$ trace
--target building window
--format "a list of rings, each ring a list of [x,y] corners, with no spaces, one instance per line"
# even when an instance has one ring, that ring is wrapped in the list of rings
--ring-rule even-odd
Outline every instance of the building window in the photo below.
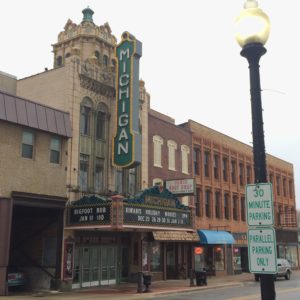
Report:
[[[62,56],[58,56],[56,60],[56,65],[57,67],[62,66]]]
[[[241,197],[241,219],[242,221],[246,221],[246,216],[245,201],[245,197]]]
[[[234,220],[238,220],[238,198],[235,194],[233,197],[233,208],[232,206],[233,212],[233,218]]]
[[[97,112],[96,123],[96,138],[98,139],[105,140],[106,119],[106,115],[105,112],[99,111]]]
[[[130,195],[135,195],[136,193],[136,189],[137,185],[136,181],[137,179],[136,172],[136,168],[131,168],[133,169],[129,169],[128,178],[128,191]]]
[[[289,180],[289,197],[292,198],[294,197],[294,191],[293,186],[294,188],[293,180]]]
[[[124,193],[123,192],[123,176],[122,169],[116,169],[115,174],[115,186],[116,192],[118,192],[120,194]]]
[[[59,138],[51,138],[50,147],[50,162],[53,163],[59,164],[60,160],[61,144],[61,142]]]
[[[210,167],[210,153],[209,151],[205,151],[204,154],[204,175],[205,177],[209,177],[210,175],[209,169]]]
[[[277,194],[279,197],[280,193],[280,176],[276,176],[276,186]]]
[[[228,194],[224,194],[224,218],[229,220],[230,216],[229,211],[229,196]]]
[[[94,182],[94,186],[95,190],[99,191],[103,191],[104,175],[104,160],[100,158],[96,158],[95,163],[95,169]]]
[[[189,163],[188,165],[189,160],[188,157],[190,153],[190,148],[186,145],[182,145],[181,148],[182,165],[182,173],[187,174],[189,174]]]
[[[22,156],[23,158],[27,158],[32,159],[33,157],[34,138],[34,137],[33,133],[26,131],[24,131],[22,135]]]
[[[221,202],[220,192],[216,191],[218,192],[215,192],[215,217],[219,219],[221,218],[221,204],[220,200]]]
[[[90,135],[90,122],[91,110],[92,104],[90,100],[86,98],[82,103],[80,109],[80,133],[83,135]]]
[[[88,155],[80,154],[80,164],[79,181],[79,185],[81,190],[86,191],[88,187],[88,178],[89,178],[88,174],[89,166],[89,157]]]
[[[286,182],[286,178],[283,178],[283,194],[285,198],[287,195],[287,189]]]
[[[250,184],[252,180],[251,179],[251,172],[252,174],[251,170],[251,166],[249,165],[247,165],[246,168],[246,176],[247,184]]]
[[[196,210],[196,216],[201,217],[202,215],[202,209],[201,194],[201,190],[200,188],[196,188],[195,206]]]
[[[153,136],[153,147],[154,165],[156,167],[162,167],[161,157],[162,151],[163,139],[159,136],[155,135],[157,136]]]
[[[194,173],[196,175],[200,175],[200,158],[201,152],[199,148],[194,148],[193,153],[193,157]]]
[[[103,55],[103,66],[106,67],[108,66],[108,56],[107,55]]]
[[[243,186],[244,184],[244,167],[243,163],[240,163],[239,166],[239,180],[240,186]]]
[[[231,162],[231,180],[234,185],[236,182],[236,162],[237,161],[233,160]]]
[[[215,179],[219,179],[219,157],[216,153],[214,156],[214,177]]]
[[[228,181],[228,159],[225,157],[224,156],[222,160],[223,164],[222,163],[223,167],[223,179],[225,182]]]
[[[169,170],[176,170],[176,154],[177,146],[176,142],[175,142],[171,140],[170,139],[167,143],[168,147],[168,166]]]
[[[98,62],[100,62],[100,55],[99,51],[96,50],[94,53],[95,57],[96,57]]]
[[[205,193],[205,211],[206,217],[210,218],[211,216],[210,200],[210,196],[211,192],[208,190],[206,190]]]

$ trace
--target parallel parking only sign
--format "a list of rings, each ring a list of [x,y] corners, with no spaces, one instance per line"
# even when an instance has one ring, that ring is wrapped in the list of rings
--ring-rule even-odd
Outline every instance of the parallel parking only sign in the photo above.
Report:
[[[273,274],[277,273],[277,265],[276,242],[275,232],[274,228],[252,228],[248,230],[248,246],[249,268],[251,273]]]
[[[246,192],[247,214],[247,220],[248,226],[274,226],[274,210],[272,190],[272,183],[259,183],[257,184],[250,184],[246,186]]]

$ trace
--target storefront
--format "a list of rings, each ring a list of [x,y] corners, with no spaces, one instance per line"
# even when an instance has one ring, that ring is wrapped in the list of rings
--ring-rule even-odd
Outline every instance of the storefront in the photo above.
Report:
[[[247,233],[245,232],[234,232],[232,234],[234,238],[235,242],[233,246],[233,268],[234,274],[239,274],[243,272],[249,272],[248,259],[248,250]]]
[[[197,230],[200,238],[200,244],[195,247],[194,250],[195,270],[200,271],[204,269],[211,275],[219,275],[232,274],[232,244],[234,243],[234,239],[232,235],[228,232],[224,231],[202,230]]]
[[[151,272],[153,280],[174,279],[187,277],[188,269],[192,264],[191,257],[192,243],[199,242],[199,236],[193,232],[192,225],[193,223],[191,209],[181,204],[176,197],[169,192],[161,191],[156,187],[144,191],[135,198],[127,199],[120,197],[102,198],[94,196],[85,197],[67,206],[64,252],[63,283],[65,289],[115,284],[122,282],[136,281],[139,272]]]

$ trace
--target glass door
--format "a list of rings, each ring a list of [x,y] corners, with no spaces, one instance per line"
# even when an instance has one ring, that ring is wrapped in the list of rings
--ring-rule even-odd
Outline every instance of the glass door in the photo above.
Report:
[[[117,275],[116,268],[116,247],[108,246],[105,246],[101,247],[101,285],[107,285],[116,284],[116,273]]]
[[[94,247],[84,247],[82,253],[82,287],[86,287],[99,285],[99,272],[98,251],[99,253],[98,248]]]

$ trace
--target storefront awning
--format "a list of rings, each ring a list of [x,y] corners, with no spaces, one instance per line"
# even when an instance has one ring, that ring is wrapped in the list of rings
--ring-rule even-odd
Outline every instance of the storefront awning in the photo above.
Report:
[[[191,232],[171,231],[154,231],[153,234],[154,240],[159,241],[169,241],[188,242],[198,242],[200,241],[199,236],[196,232]]]
[[[224,231],[204,230],[198,230],[198,232],[200,239],[200,243],[207,244],[234,244],[235,241],[234,240],[233,236],[228,232]]]

